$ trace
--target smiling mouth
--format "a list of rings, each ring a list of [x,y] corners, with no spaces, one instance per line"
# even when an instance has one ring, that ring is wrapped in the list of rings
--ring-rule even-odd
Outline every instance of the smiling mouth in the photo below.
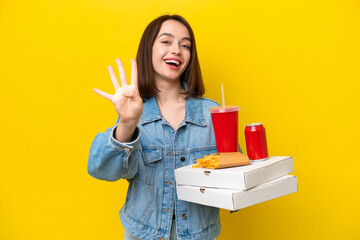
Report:
[[[165,63],[169,65],[171,65],[177,67],[181,65],[181,62],[180,62],[176,60],[170,59],[172,60],[164,60]]]

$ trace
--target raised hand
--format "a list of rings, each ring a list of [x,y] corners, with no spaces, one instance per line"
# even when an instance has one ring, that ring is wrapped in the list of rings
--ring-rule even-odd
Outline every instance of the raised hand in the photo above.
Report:
[[[118,66],[121,83],[122,86],[120,86],[113,69],[111,65],[108,68],[110,74],[111,80],[116,91],[114,95],[109,94],[98,89],[94,89],[95,93],[96,93],[112,102],[120,118],[120,120],[117,131],[121,128],[129,128],[132,130],[134,130],[140,118],[142,113],[143,103],[142,99],[139,94],[138,85],[137,64],[135,59],[132,59],[131,62],[132,69],[131,70],[131,81],[130,85],[128,85],[124,67],[120,59],[115,59]]]

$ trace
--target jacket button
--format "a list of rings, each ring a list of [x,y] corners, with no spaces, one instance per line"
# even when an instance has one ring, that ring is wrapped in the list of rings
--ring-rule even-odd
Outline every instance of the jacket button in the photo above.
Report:
[[[182,218],[185,219],[187,218],[187,215],[186,214],[182,214]]]
[[[185,161],[185,157],[183,155],[180,159],[181,161]]]

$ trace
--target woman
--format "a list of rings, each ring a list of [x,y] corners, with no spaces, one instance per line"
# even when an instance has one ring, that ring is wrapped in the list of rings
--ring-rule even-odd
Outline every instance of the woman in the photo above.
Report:
[[[221,226],[219,216],[219,209],[182,201],[177,199],[174,173],[174,169],[194,163],[197,159],[216,152],[216,146],[211,119],[208,108],[218,106],[216,102],[202,97],[204,90],[193,31],[185,19],[177,15],[165,15],[154,20],[147,26],[141,39],[137,55],[137,62],[132,59],[131,84],[128,85],[123,65],[119,59],[116,60],[122,86],[118,82],[111,65],[109,71],[116,93],[112,95],[95,89],[96,93],[112,101],[119,116],[115,126],[96,136],[91,147],[88,165],[88,171],[91,176],[102,180],[113,181],[123,178],[130,181],[125,204],[120,211],[120,218],[125,231],[124,239],[213,239],[219,235]]]

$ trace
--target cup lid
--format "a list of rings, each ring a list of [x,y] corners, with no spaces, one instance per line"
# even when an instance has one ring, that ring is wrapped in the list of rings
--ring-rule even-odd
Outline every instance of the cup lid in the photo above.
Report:
[[[219,107],[215,107],[209,108],[209,112],[212,113],[220,113],[233,112],[241,110],[239,106],[228,106],[222,107],[224,106],[217,106]]]

